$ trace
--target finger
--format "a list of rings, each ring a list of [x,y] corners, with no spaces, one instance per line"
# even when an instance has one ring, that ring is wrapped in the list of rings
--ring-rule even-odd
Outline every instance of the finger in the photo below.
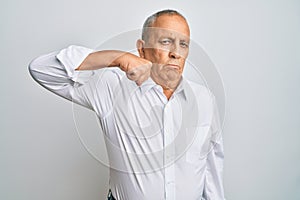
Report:
[[[139,67],[131,68],[128,72],[127,70],[126,74],[128,78],[129,79],[136,82],[140,84],[146,80],[150,75],[150,71],[152,64],[147,63],[146,65],[144,62],[144,65],[140,65]]]
[[[138,81],[136,81],[136,84],[139,86],[143,85],[142,84],[142,82]]]
[[[127,74],[127,78],[130,80],[135,81],[137,80],[136,76],[133,74]]]
[[[142,83],[146,81],[149,77],[149,75],[147,74],[142,74],[144,75],[140,76],[136,82],[138,86],[142,85]]]
[[[131,69],[133,70],[128,71],[126,74],[129,79],[135,81],[136,79],[137,81],[138,73],[136,69]]]
[[[146,66],[147,68],[151,68],[152,66],[152,62],[147,60]]]

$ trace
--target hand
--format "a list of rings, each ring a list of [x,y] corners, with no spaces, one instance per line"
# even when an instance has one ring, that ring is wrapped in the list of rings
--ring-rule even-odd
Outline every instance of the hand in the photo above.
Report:
[[[139,86],[145,81],[149,78],[152,65],[152,61],[151,63],[150,61],[137,56],[133,54],[127,52],[123,54],[118,58],[117,57],[117,62],[120,69],[124,71],[129,79],[135,82]]]

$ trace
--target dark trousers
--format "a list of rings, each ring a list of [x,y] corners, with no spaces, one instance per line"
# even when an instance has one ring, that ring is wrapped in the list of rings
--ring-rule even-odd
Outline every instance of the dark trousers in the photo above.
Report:
[[[107,196],[107,200],[116,200],[113,196],[111,191],[110,188]]]

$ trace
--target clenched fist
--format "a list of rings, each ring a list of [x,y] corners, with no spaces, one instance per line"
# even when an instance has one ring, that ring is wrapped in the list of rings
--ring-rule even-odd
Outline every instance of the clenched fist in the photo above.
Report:
[[[152,65],[152,62],[142,58],[130,53],[124,52],[121,56],[116,59],[116,62],[122,71],[123,69],[124,73],[125,71],[128,78],[129,79],[135,82],[136,82],[136,84],[140,86],[141,84],[149,78]]]

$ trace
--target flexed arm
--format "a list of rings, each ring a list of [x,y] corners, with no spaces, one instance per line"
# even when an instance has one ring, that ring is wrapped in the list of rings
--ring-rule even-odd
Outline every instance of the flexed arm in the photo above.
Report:
[[[134,81],[139,85],[150,76],[151,62],[129,53],[115,50],[97,51],[83,47],[73,45],[59,51],[37,57],[29,65],[29,69],[30,73],[35,80],[44,87],[54,93],[67,99],[91,109],[94,109],[96,105],[95,98],[97,96],[102,99],[104,105],[109,104],[110,94],[109,89],[114,87],[120,79],[120,75],[113,73],[107,73],[101,77],[102,81],[98,81],[98,77],[94,76],[94,70],[101,69],[107,67],[117,67],[126,72],[128,78]],[[107,109],[105,107],[98,112],[103,112]]]
[[[145,80],[147,80],[150,75],[150,71],[152,64],[151,62],[147,60],[130,53],[116,50],[106,50],[94,52],[87,56],[87,57],[76,70],[93,70],[100,69],[104,67],[111,67],[116,66],[125,72],[127,76],[130,80],[135,81],[137,85],[141,85]]]

